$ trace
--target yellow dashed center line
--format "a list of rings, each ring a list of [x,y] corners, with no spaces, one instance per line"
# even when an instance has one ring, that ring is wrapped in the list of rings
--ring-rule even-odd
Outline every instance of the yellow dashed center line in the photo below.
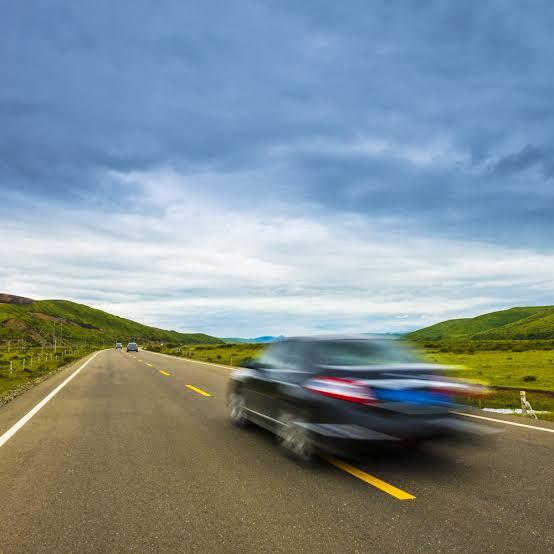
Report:
[[[170,376],[171,374],[163,370],[159,370],[159,373],[166,376]]]
[[[396,487],[369,474],[334,457],[324,457],[328,462],[338,468],[379,489],[400,500],[408,500],[415,499],[416,497]]]
[[[147,366],[152,367],[153,367],[152,364],[148,363],[146,363]]]
[[[142,359],[138,359],[139,362],[143,362],[143,360]]]
[[[201,395],[206,397],[210,397],[211,395],[211,394],[201,389],[189,384],[187,384],[186,387]]]

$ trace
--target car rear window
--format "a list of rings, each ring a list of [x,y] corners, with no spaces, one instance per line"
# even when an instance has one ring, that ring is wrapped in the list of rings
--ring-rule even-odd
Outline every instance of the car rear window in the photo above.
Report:
[[[318,365],[341,366],[360,366],[380,364],[411,363],[420,361],[409,349],[395,341],[340,340],[336,341],[322,342],[316,345],[316,359]]]

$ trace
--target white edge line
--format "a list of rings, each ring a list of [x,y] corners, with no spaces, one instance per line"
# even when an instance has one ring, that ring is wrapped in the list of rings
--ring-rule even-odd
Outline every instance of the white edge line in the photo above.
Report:
[[[14,424],[10,429],[0,436],[0,448],[20,429],[43,407],[68,383],[95,357],[95,356],[101,352],[96,352],[84,363],[59,385],[53,390],[42,400],[36,405],[25,415]]]
[[[532,429],[547,432],[554,433],[554,429],[552,429],[513,422],[509,421],[501,420],[489,417],[466,413],[462,412],[454,411],[452,413],[459,415],[490,421],[515,426]]]

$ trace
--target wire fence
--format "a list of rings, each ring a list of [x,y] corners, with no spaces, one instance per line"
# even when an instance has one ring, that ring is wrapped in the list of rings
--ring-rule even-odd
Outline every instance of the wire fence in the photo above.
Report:
[[[61,348],[32,347],[16,349],[11,348],[0,348],[0,395],[15,388],[21,384],[33,380],[81,358],[98,349],[94,345],[68,345]]]

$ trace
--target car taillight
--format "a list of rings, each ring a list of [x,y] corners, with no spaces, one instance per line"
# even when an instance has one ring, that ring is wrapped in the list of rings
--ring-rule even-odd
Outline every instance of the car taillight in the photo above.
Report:
[[[309,390],[318,394],[337,399],[367,405],[375,404],[377,400],[371,389],[362,382],[355,379],[334,377],[321,376],[312,379],[305,383],[304,387]]]

